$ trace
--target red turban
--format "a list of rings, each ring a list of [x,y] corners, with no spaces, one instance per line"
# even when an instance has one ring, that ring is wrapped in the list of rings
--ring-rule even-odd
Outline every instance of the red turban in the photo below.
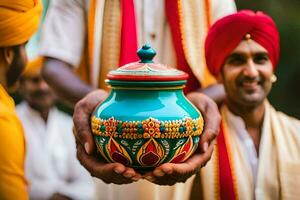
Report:
[[[251,39],[257,42],[267,50],[274,69],[278,63],[279,59],[279,34],[276,26],[273,20],[267,15],[261,12],[254,12],[250,10],[243,10],[237,13],[229,15],[217,21],[210,29],[207,36],[205,43],[205,55],[208,68],[213,75],[216,76],[219,74],[224,63],[227,58],[231,53],[239,44],[244,38],[246,34],[251,34]]]

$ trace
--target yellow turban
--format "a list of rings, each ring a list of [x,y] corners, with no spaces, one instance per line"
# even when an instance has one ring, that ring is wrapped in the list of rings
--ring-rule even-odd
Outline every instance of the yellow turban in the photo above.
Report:
[[[19,45],[29,40],[30,37],[34,34],[37,29],[39,25],[40,17],[42,8],[41,3],[37,0],[0,0],[0,47]]]
[[[41,69],[43,64],[43,57],[39,57],[35,58],[35,59],[28,62],[23,73],[22,74],[23,77],[30,77],[40,74]]]

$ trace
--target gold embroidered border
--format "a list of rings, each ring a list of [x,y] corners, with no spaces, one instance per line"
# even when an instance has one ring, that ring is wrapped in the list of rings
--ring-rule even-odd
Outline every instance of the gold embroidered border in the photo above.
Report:
[[[174,120],[160,121],[153,118],[149,118],[145,120],[141,121],[124,121],[116,120],[112,117],[108,119],[100,119],[94,116],[93,116],[91,120],[91,125],[93,134],[104,137],[109,137],[125,139],[138,139],[142,138],[146,139],[151,138],[165,138],[169,139],[178,138],[185,138],[191,136],[200,136],[203,130],[204,122],[202,117],[196,118],[198,119],[185,118],[182,120]]]

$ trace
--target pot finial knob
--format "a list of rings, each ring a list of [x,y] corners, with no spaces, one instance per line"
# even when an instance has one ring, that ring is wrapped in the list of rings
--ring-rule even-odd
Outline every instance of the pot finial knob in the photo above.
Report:
[[[138,55],[140,59],[140,63],[153,63],[153,60],[152,60],[156,54],[156,51],[150,46],[151,45],[146,43],[146,44],[141,47],[143,48],[140,48],[137,52]]]

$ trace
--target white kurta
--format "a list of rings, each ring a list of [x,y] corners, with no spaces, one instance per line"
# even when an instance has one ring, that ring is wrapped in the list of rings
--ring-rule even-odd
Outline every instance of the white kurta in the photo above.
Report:
[[[43,26],[39,53],[43,56],[59,59],[73,66],[74,68],[79,67],[87,35],[86,27],[87,25],[87,15],[89,8],[89,0],[52,0]],[[176,67],[176,57],[171,35],[170,28],[165,13],[165,1],[161,0],[134,0],[137,27],[138,47],[140,47],[147,42],[156,50],[157,54],[154,59],[155,62],[159,62],[172,67]],[[97,6],[96,19],[100,20],[99,25],[96,27],[94,43],[94,50],[95,54],[93,64],[92,80],[93,86],[97,87],[100,68],[99,62],[101,53],[101,45],[102,23],[100,19],[103,17],[104,1],[97,1]],[[221,17],[235,12],[236,8],[233,0],[210,0],[212,19],[212,23]]]
[[[55,108],[51,109],[49,113],[48,119],[46,124],[37,111],[33,110],[27,103],[23,102],[16,109],[19,117],[24,127],[26,142],[26,153],[25,170],[29,185],[30,199],[48,199],[55,193],[59,193],[78,200],[92,199],[95,191],[93,180],[86,170],[81,166],[76,157],[75,142],[72,132],[73,121],[71,117]]]

